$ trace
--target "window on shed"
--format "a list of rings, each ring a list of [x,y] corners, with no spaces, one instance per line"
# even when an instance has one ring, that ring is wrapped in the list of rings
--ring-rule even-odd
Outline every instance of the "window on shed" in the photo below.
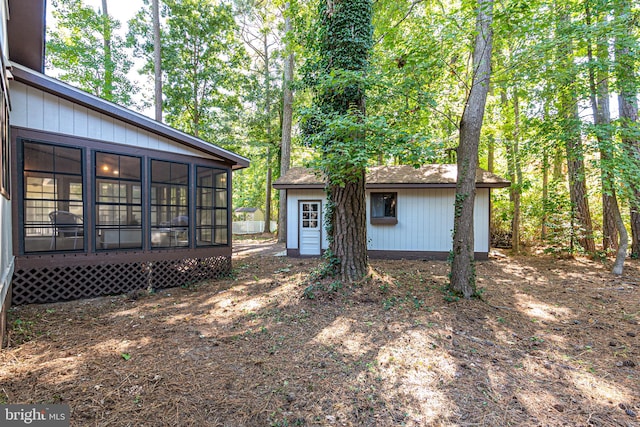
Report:
[[[224,245],[228,243],[228,206],[227,171],[219,169],[199,166],[197,167],[196,204],[196,246],[220,245]]]
[[[83,224],[84,210],[82,149],[25,141],[22,146],[24,199],[24,252],[58,251],[79,250],[84,249],[84,229]]]
[[[163,247],[189,247],[189,165],[180,163],[156,160],[151,160],[151,246],[156,248]]]
[[[96,214],[96,249],[142,248],[142,203],[141,180],[141,158],[107,153],[95,152]]]
[[[382,192],[378,193],[371,193],[370,197],[371,207],[370,224],[397,224],[397,215],[396,211],[397,203],[397,193],[393,192]]]

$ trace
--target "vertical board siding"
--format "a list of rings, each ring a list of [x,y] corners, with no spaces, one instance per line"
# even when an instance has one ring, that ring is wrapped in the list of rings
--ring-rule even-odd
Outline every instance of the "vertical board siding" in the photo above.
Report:
[[[18,84],[14,82],[10,82],[11,104],[11,111],[10,118],[12,125],[14,122],[27,124],[27,105],[26,105],[28,97],[26,91],[27,93],[27,86]]]
[[[27,97],[27,101],[26,105],[27,109],[27,126],[39,129],[44,129],[44,101],[43,92],[37,90],[29,87],[26,92]]]
[[[372,225],[367,219],[368,249],[384,251],[430,251],[445,252],[451,250],[453,225],[455,189],[405,189],[397,191],[397,215],[398,223],[394,225]],[[489,216],[488,189],[479,189],[476,198],[474,213],[474,245],[477,252],[488,252]],[[371,191],[367,191],[367,213],[368,219],[370,214],[370,196]],[[382,192],[386,190],[375,190],[375,192]]]
[[[102,138],[111,141],[115,141],[114,134],[114,119],[103,114],[100,114],[101,118],[101,132]]]
[[[88,137],[88,117],[87,108],[73,104],[73,135],[79,137]]]
[[[87,111],[87,136],[92,139],[102,139],[103,134],[102,123],[102,118],[100,114],[96,112],[92,111]]]
[[[77,104],[13,80],[10,84],[12,106],[11,125],[36,130],[123,144],[151,149],[159,149],[164,151],[187,155],[212,158],[199,151],[182,145],[174,141],[154,134],[150,132]]]
[[[43,128],[49,129],[53,132],[60,132],[60,107],[58,102],[58,98],[52,95],[44,93],[43,106],[44,119]]]
[[[65,134],[73,134],[74,124],[74,113],[73,104],[69,101],[58,98],[58,132]]]

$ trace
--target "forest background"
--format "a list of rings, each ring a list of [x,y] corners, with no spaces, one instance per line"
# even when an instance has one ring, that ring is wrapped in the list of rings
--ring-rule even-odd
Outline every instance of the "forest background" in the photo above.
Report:
[[[637,208],[640,195],[640,133],[637,110],[639,60],[640,6],[629,0],[599,0],[537,1],[505,0],[493,4],[493,39],[492,74],[480,144],[480,166],[511,180],[511,189],[492,192],[492,242],[517,252],[536,246],[550,252],[584,252],[601,257],[618,248],[621,233],[629,232],[631,256],[640,256],[640,216]],[[280,193],[271,191],[271,183],[289,167],[307,165],[319,156],[304,132],[314,95],[308,84],[314,72],[311,31],[318,14],[318,2],[298,0],[145,0],[133,20],[119,23],[109,12],[112,0],[102,0],[98,8],[79,0],[52,0],[48,6],[55,25],[48,24],[46,58],[48,73],[101,97],[145,113],[155,110],[155,119],[250,158],[252,167],[234,174],[234,207],[260,207],[272,219],[278,219]],[[373,2],[373,46],[365,81],[367,114],[371,128],[365,143],[385,148],[367,161],[370,165],[454,163],[462,115],[474,75],[473,58],[477,2],[471,1],[404,0],[377,0]],[[615,210],[620,211],[623,229],[616,222]],[[131,71],[140,73],[140,80],[131,79]]]

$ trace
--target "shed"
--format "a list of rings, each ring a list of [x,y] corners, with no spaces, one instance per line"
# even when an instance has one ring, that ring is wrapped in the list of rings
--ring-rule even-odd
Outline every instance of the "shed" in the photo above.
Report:
[[[411,166],[386,166],[372,167],[366,173],[367,248],[370,257],[394,259],[447,259],[452,245],[452,237],[457,166],[452,164],[437,164],[415,168]],[[327,200],[324,179],[309,168],[293,168],[274,182],[274,188],[285,190],[287,194],[287,255],[292,256],[317,256],[328,248],[327,235],[323,225]],[[476,195],[474,213],[474,248],[476,259],[484,259],[488,257],[490,242],[490,192],[492,188],[501,188],[510,186],[509,181],[479,168],[476,174]]]

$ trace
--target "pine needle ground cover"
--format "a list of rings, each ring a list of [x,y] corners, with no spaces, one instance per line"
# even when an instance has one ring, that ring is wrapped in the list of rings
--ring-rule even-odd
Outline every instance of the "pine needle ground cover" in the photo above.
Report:
[[[333,280],[309,282],[308,275],[318,269],[319,259],[291,259],[273,256],[282,248],[267,240],[237,244],[233,278],[154,293],[117,296],[55,304],[16,307],[10,311],[10,346],[0,353],[0,402],[5,403],[69,403],[73,426],[463,426],[467,425],[510,426],[567,425],[634,426],[640,424],[640,262],[628,261],[625,276],[614,278],[603,263],[580,259],[559,259],[548,257],[497,257],[476,265],[483,300],[459,301],[444,290],[449,267],[445,262],[405,261],[372,261],[373,271],[369,280],[359,286],[344,286]]]

